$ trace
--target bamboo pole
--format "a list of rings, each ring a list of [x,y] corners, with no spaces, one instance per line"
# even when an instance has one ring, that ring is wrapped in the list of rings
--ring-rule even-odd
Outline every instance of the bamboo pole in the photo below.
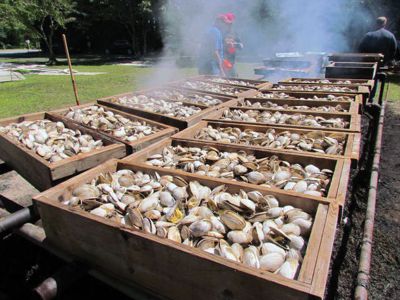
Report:
[[[80,105],[77,88],[74,75],[73,75],[71,59],[70,58],[67,41],[65,34],[62,34],[63,42],[66,55],[68,63],[71,79],[74,93],[77,106],[78,105]]]

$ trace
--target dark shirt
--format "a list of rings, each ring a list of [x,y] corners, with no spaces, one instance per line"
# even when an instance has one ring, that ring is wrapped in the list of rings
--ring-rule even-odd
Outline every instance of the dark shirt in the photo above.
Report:
[[[368,32],[364,37],[360,45],[360,51],[364,53],[381,53],[385,55],[384,60],[385,64],[392,61],[395,56],[397,48],[397,43],[395,38],[393,34],[389,31],[383,28],[372,32]]]

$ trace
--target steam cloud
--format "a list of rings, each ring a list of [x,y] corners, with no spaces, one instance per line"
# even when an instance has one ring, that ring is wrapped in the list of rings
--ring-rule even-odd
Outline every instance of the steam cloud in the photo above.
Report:
[[[328,1],[318,0],[182,0],[168,0],[163,12],[164,28],[163,36],[164,42],[164,57],[179,56],[195,57],[203,36],[206,31],[213,23],[219,13],[233,12],[236,16],[234,29],[242,40],[245,46],[240,54],[247,57],[252,57],[254,62],[261,62],[262,58],[273,56],[277,52],[299,52],[316,51],[320,52],[349,51],[357,45],[372,17],[362,9],[357,1],[343,0],[332,0]],[[177,71],[172,69],[171,64],[164,63],[160,65],[163,74],[153,74],[153,78],[159,83],[171,80],[177,75]],[[358,30],[359,34],[354,37],[354,33]]]

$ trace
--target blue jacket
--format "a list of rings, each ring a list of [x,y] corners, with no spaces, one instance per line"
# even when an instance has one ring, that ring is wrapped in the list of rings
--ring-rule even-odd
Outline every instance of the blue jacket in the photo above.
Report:
[[[360,45],[360,52],[367,53],[381,53],[385,55],[384,60],[385,64],[393,60],[395,56],[397,48],[397,42],[394,35],[389,31],[383,28],[372,32],[368,32],[364,37]]]

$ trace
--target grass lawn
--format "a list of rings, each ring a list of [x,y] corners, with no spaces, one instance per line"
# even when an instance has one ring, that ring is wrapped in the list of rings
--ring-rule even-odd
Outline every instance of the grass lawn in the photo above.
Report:
[[[387,96],[387,99],[390,100],[396,101],[400,100],[400,76],[395,76],[391,75],[393,76],[389,76],[389,88]]]
[[[23,75],[27,78],[20,81],[0,83],[0,118],[39,111],[48,110],[73,105],[75,100],[69,75],[68,76]],[[78,88],[79,97],[82,103],[88,102],[97,98],[132,91],[146,87],[146,85],[156,86],[164,75],[171,73],[169,69],[142,68],[129,66],[107,65],[73,65],[74,70],[85,72],[104,72],[107,74],[88,76],[75,76]],[[177,78],[196,74],[194,69],[180,69],[178,73],[170,74]],[[54,68],[65,68],[68,66],[58,66]]]

